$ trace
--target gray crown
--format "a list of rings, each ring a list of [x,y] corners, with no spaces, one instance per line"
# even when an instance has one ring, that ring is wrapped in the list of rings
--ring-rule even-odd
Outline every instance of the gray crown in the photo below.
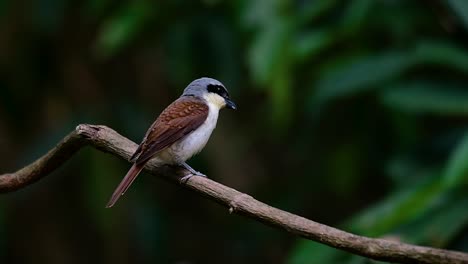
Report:
[[[185,96],[203,96],[203,94],[207,92],[207,87],[210,85],[215,85],[225,87],[221,82],[215,79],[206,77],[202,77],[191,82],[184,90],[182,95]]]

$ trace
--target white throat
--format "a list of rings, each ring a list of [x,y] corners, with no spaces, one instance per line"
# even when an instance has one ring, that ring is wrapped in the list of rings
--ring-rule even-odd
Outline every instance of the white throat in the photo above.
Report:
[[[203,100],[204,98],[210,107],[210,105],[217,108],[218,110],[218,111],[226,106],[226,102],[224,98],[219,95],[215,93],[207,93],[203,95]]]

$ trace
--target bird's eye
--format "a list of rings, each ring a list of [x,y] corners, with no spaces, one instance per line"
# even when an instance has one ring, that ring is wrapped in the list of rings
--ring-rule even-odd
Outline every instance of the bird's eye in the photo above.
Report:
[[[214,84],[209,84],[207,88],[208,92],[216,93],[217,94],[221,95],[221,94],[224,90],[222,86]]]

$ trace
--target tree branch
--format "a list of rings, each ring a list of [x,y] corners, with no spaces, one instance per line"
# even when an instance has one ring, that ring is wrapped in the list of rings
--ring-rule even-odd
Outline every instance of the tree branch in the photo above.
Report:
[[[193,177],[183,185],[229,208],[229,212],[241,214],[275,227],[300,236],[332,247],[377,260],[401,263],[468,263],[468,254],[454,251],[412,245],[383,239],[370,238],[356,235],[312,221],[307,219],[273,207],[256,200],[252,197],[204,177]],[[14,173],[0,175],[0,193],[11,192],[26,187],[52,172],[66,161],[76,152],[83,147],[89,145],[100,150],[128,160],[135,150],[137,145],[108,127],[84,124],[79,126],[46,154],[31,164]],[[150,161],[145,168],[149,173],[164,177],[178,183],[180,178],[188,173],[185,169],[166,166],[162,167],[157,167]]]

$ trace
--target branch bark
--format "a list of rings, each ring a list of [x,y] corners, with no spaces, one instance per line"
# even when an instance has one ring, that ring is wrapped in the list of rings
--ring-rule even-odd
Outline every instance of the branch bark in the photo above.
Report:
[[[305,238],[362,256],[377,260],[400,263],[468,263],[468,253],[419,246],[382,239],[370,238],[356,235],[312,221],[285,211],[275,208],[256,200],[252,197],[204,177],[193,177],[187,182],[182,185],[202,194],[212,200],[229,208],[229,212],[244,215],[261,222]],[[11,192],[26,187],[52,172],[70,158],[75,153],[84,146],[90,146],[119,157],[128,160],[137,147],[135,143],[120,135],[110,128],[104,126],[81,124],[46,154],[34,162],[16,172],[0,175],[0,193]],[[167,166],[157,167],[150,161],[145,168],[148,173],[164,177],[179,184],[179,178],[189,173],[185,169]]]

